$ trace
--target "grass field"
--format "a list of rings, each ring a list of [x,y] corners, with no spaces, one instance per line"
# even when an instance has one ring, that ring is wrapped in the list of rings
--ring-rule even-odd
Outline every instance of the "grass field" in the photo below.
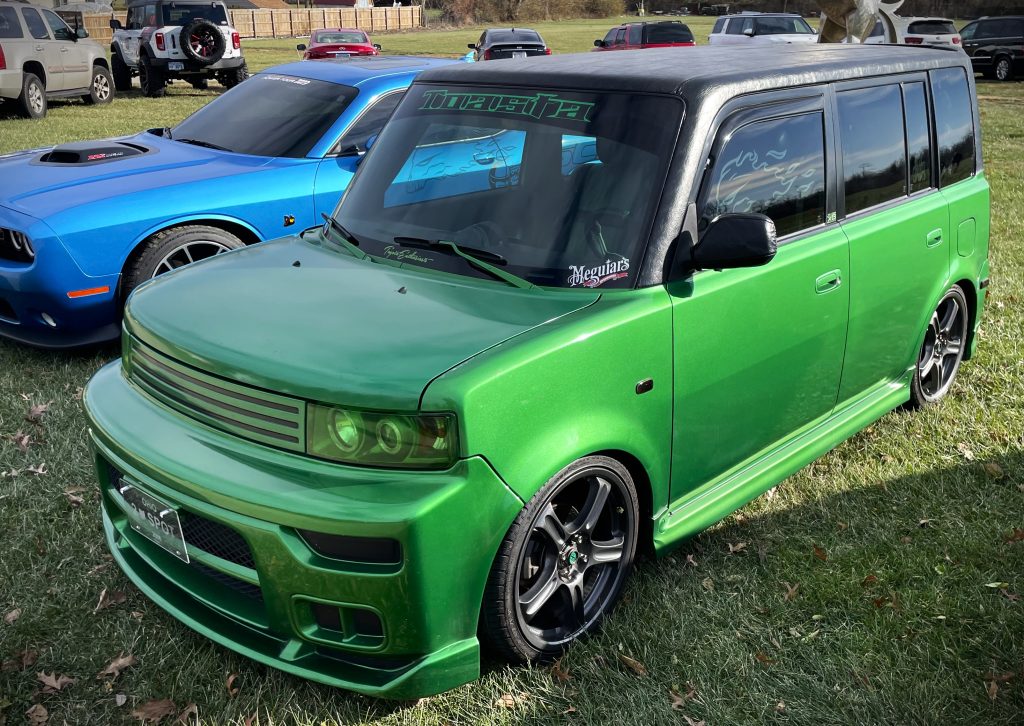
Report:
[[[1024,85],[980,83],[987,175],[993,186],[992,288],[977,357],[966,365],[950,397],[943,405],[914,415],[895,411],[664,560],[642,563],[621,604],[600,635],[571,650],[558,669],[510,667],[488,660],[480,681],[417,703],[385,703],[314,685],[255,664],[199,637],[146,601],[117,570],[105,552],[79,399],[82,387],[96,368],[119,353],[116,347],[76,354],[39,352],[0,341],[0,723],[19,724],[48,713],[49,724],[132,723],[138,710],[169,698],[167,724],[193,704],[202,723],[265,724],[417,723],[750,724],[900,723],[1020,724],[1024,710],[1024,299],[1024,172],[1019,157],[1024,135]],[[213,97],[179,85],[161,102],[132,95],[100,110],[73,103],[56,104],[45,122],[0,119],[0,152],[171,124]],[[459,54],[476,30],[380,36],[387,51]],[[538,25],[557,50],[583,50],[610,25],[610,20]],[[289,41],[246,44],[253,69],[287,59]],[[97,675],[122,654],[136,661],[117,676]],[[644,668],[631,669],[621,655],[637,660]]]

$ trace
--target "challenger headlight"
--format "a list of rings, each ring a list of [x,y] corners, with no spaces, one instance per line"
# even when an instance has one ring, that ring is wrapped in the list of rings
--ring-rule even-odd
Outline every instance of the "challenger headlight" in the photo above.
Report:
[[[403,468],[440,469],[448,468],[457,456],[455,417],[450,414],[427,414],[411,415],[371,412],[308,404],[307,453],[316,457],[360,465]]]
[[[18,231],[0,228],[0,258],[6,259],[18,262],[31,262],[35,257],[35,252],[31,241],[27,235]]]

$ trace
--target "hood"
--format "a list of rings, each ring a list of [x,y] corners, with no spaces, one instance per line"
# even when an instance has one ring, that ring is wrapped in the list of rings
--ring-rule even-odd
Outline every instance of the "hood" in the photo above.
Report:
[[[257,169],[273,161],[266,158],[227,153],[173,141],[153,134],[143,133],[130,137],[69,144],[49,149],[23,152],[0,157],[0,204],[37,218],[47,218],[64,211],[104,199],[222,176],[229,176]]]
[[[524,290],[489,281],[400,268],[355,258],[345,252],[297,238],[285,238],[212,258],[141,286],[130,298],[125,315],[126,328],[140,340],[185,363],[242,383],[304,399],[374,409],[405,411],[418,409],[422,392],[431,380],[479,353],[524,332],[583,308],[600,298],[598,292]]]

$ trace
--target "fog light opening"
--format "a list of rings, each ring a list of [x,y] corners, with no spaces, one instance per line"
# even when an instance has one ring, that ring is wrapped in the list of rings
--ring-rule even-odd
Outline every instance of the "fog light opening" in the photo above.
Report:
[[[41,312],[40,316],[43,322],[47,325],[52,328],[56,328],[57,324],[55,320],[46,312]]]

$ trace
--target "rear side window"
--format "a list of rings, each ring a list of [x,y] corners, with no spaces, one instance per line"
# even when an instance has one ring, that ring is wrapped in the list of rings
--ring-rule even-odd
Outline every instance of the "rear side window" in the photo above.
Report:
[[[943,187],[973,176],[976,168],[976,153],[973,113],[973,103],[966,75],[962,68],[949,68],[930,72],[939,155],[940,181]]]
[[[846,215],[907,195],[906,168],[906,153],[900,85],[888,85],[842,92],[838,96],[838,114],[841,133],[846,207]]]
[[[704,197],[701,227],[705,226],[716,217],[725,213],[762,213],[772,219],[780,237],[788,235],[822,224],[825,217],[825,171],[823,115],[819,112],[755,122],[742,127],[734,133],[718,155]]]
[[[911,194],[927,189],[932,186],[931,157],[931,144],[927,101],[924,84],[919,82],[913,82],[903,86],[909,168],[909,181]]]
[[[22,11],[25,22],[32,37],[39,40],[45,40],[50,38],[49,33],[45,23],[37,10],[30,8],[23,8]]]
[[[713,26],[712,34],[717,34],[722,33],[725,27],[726,21],[727,20],[723,18],[719,18],[715,23],[714,28]]]
[[[628,28],[628,44],[633,45],[638,45],[642,44],[643,25],[630,25]]]
[[[653,44],[672,43],[685,43],[694,42],[694,38],[689,28],[683,24],[673,23],[660,24],[650,25],[646,27],[647,38],[644,42]]]
[[[0,38],[10,39],[23,37],[22,27],[16,11],[13,7],[0,6]]]
[[[914,34],[925,34],[929,35],[936,34],[941,34],[956,35],[957,31],[953,23],[949,21],[931,20],[926,21],[919,21],[910,23],[908,27],[908,32]]]
[[[753,18],[732,18],[729,22],[726,34],[737,35],[743,34],[744,30],[749,30],[753,28]]]
[[[367,110],[362,115],[350,129],[346,132],[339,145],[340,150],[354,149],[358,151],[365,151],[368,140],[379,133],[385,123],[391,115],[404,94],[400,92],[395,92],[383,97]]]

